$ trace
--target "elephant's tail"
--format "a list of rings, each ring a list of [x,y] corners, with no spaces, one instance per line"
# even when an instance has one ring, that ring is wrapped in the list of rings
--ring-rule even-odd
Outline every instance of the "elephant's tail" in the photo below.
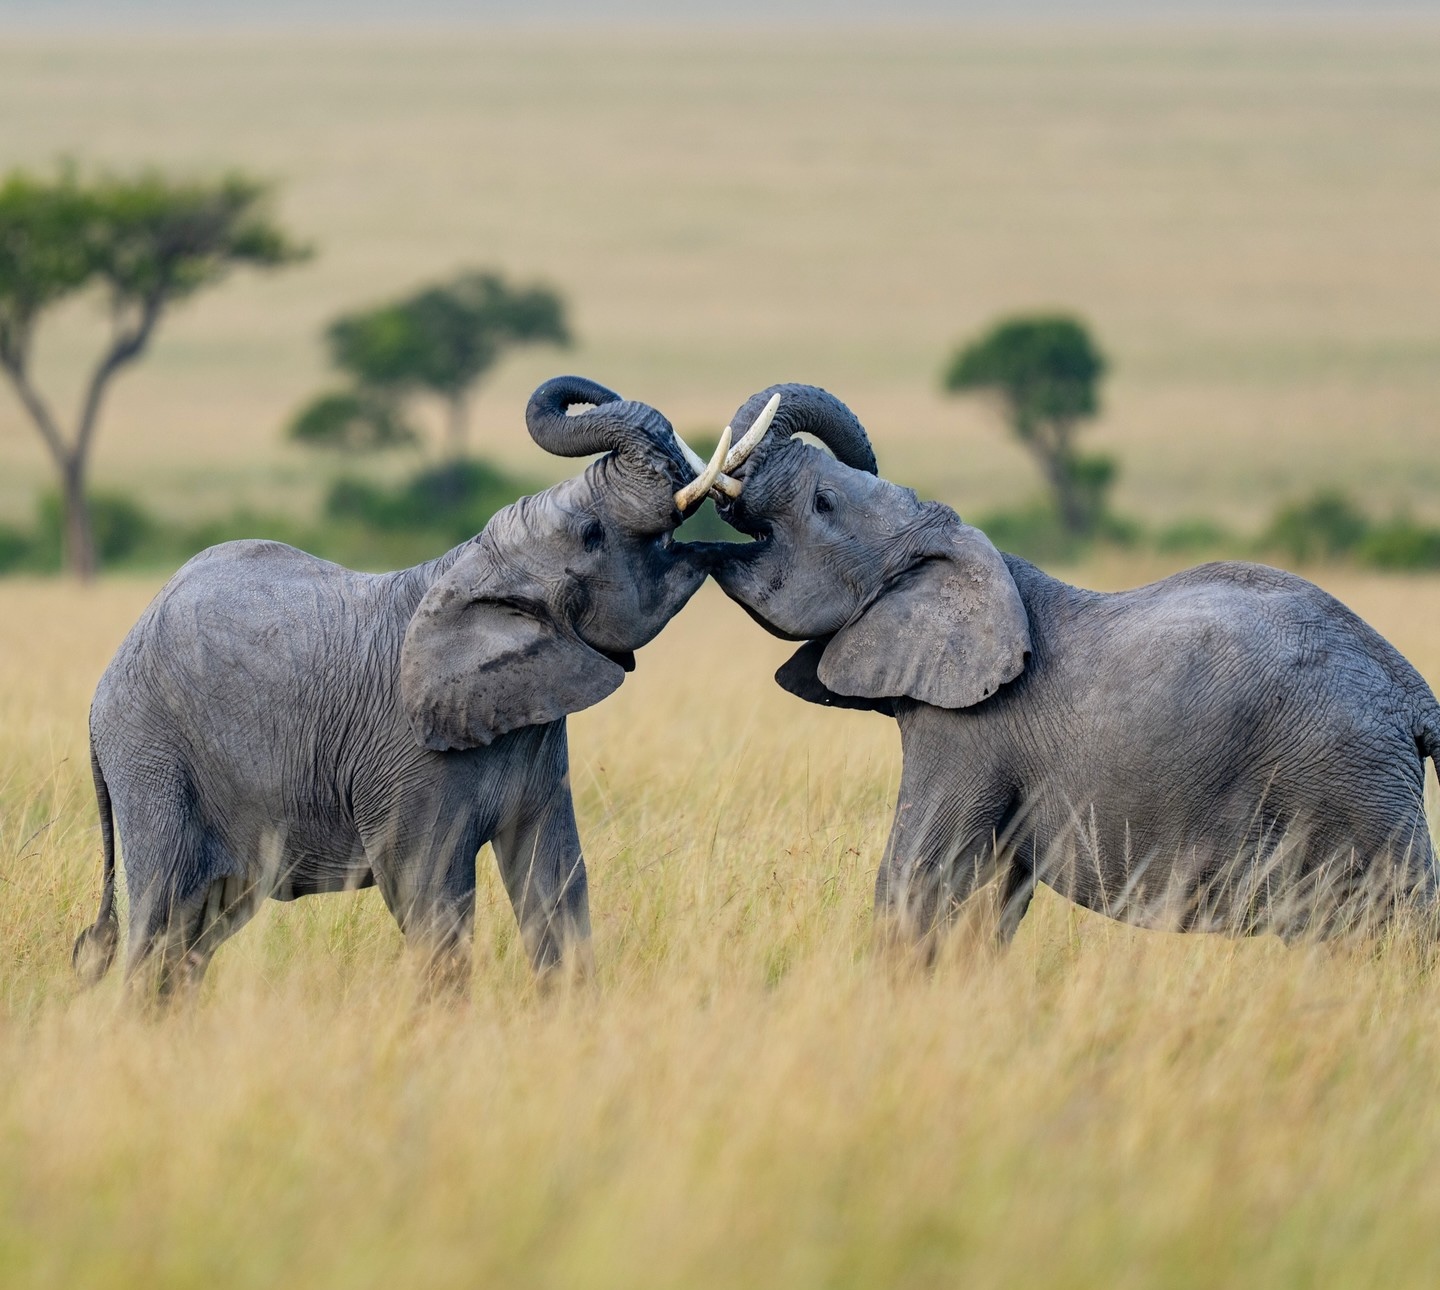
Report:
[[[1423,758],[1428,757],[1435,763],[1437,774],[1440,774],[1440,706],[1433,699],[1421,716],[1417,742]]]
[[[109,969],[114,959],[118,941],[118,922],[114,906],[115,882],[115,837],[112,806],[109,791],[91,740],[91,766],[98,807],[103,852],[102,893],[100,908],[95,922],[78,936],[72,954],[72,964],[83,985],[92,986],[100,981]]]

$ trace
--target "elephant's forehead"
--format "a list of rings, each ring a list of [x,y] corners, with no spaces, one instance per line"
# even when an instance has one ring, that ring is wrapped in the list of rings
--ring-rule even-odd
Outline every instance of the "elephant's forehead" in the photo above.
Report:
[[[798,440],[791,440],[767,459],[746,485],[745,496],[747,508],[753,513],[775,514],[789,509],[822,487],[831,488],[878,518],[892,512],[909,514],[916,502],[914,493],[876,475],[847,466],[823,449]]]

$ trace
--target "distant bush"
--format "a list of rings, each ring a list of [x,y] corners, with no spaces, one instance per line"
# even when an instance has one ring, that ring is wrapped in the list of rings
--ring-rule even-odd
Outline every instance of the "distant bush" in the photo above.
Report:
[[[1348,559],[1370,567],[1393,570],[1440,568],[1440,528],[1423,525],[1403,514],[1377,524],[1353,500],[1336,490],[1326,490],[1280,509],[1259,542],[1263,550],[1278,552],[1295,563]]]
[[[17,571],[25,567],[31,558],[33,541],[30,535],[19,529],[8,525],[0,525],[0,574]]]
[[[1353,554],[1368,534],[1370,521],[1348,497],[1334,490],[1323,490],[1304,500],[1286,505],[1277,513],[1261,540],[1262,546],[1282,553],[1295,562],[1302,563],[1341,558]]]
[[[1162,554],[1187,556],[1214,555],[1234,549],[1240,542],[1223,527],[1213,521],[1202,518],[1190,518],[1175,522],[1155,534],[1153,541],[1156,550]]]
[[[1440,528],[1419,525],[1408,517],[1396,517],[1373,528],[1360,543],[1356,554],[1363,563],[1382,569],[1407,570],[1440,568]]]
[[[154,517],[140,504],[125,494],[110,491],[87,494],[95,558],[102,567],[129,561],[158,535],[159,527]],[[40,499],[35,534],[30,544],[29,563],[42,570],[58,570],[62,563],[64,512],[60,495],[46,492]]]
[[[1072,561],[1083,557],[1096,540],[1112,545],[1129,548],[1139,545],[1145,540],[1142,528],[1135,522],[1105,511],[1096,520],[1096,527],[1092,535],[1078,536],[1064,523],[1058,510],[1049,499],[1040,499],[1020,508],[988,514],[975,521],[997,547],[1033,561]]]
[[[124,493],[106,492],[89,497],[97,554],[106,568],[172,569],[209,546],[236,539],[259,538],[284,542],[340,563],[359,568],[398,568],[433,557],[480,531],[496,511],[535,487],[485,462],[464,459],[425,469],[391,487],[349,477],[336,481],[327,496],[321,517],[316,522],[244,509],[195,524],[164,522]],[[56,572],[61,568],[62,512],[57,496],[42,496],[32,531],[0,525],[0,572]]]
[[[353,478],[341,478],[330,488],[323,510],[330,521],[350,522],[385,533],[412,531],[435,533],[454,544],[481,530],[497,510],[534,488],[530,483],[517,479],[487,462],[462,458],[424,469],[397,486],[387,486]]]

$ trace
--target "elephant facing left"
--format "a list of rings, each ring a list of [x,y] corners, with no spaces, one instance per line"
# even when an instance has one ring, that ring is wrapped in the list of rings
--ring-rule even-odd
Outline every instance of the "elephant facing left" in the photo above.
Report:
[[[99,683],[90,712],[91,759],[103,836],[103,893],[98,919],[77,939],[73,962],[82,981],[97,982],[112,962],[119,934],[114,901],[115,825],[119,826],[130,904],[126,976],[141,993],[160,1000],[198,983],[217,947],[251,917],[262,901],[376,885],[434,985],[463,986],[469,971],[478,850],[490,841],[536,974],[589,963],[588,888],[569,784],[566,715],[605,699],[634,667],[633,651],[653,639],[705,580],[705,562],[672,532],[709,491],[729,444],[726,436],[709,467],[687,448],[660,412],[580,377],[559,377],[539,386],[525,410],[528,429],[541,448],[566,458],[604,453],[579,475],[499,511],[479,535],[427,564],[385,575],[354,572],[280,543],[236,541],[204,550],[176,573],[130,631]]]

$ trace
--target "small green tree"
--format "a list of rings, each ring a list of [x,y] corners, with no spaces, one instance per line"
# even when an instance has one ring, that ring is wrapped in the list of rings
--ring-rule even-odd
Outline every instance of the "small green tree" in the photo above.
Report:
[[[401,417],[392,400],[382,394],[363,389],[333,391],[319,395],[297,413],[287,428],[287,436],[299,443],[350,453],[366,452],[413,444],[418,436]]]
[[[359,390],[393,401],[424,393],[438,397],[446,406],[450,456],[458,459],[464,454],[468,437],[469,403],[475,386],[508,348],[526,344],[569,344],[570,338],[560,297],[544,286],[510,287],[495,273],[471,271],[394,302],[337,318],[328,329],[327,338],[335,365],[353,378]]]
[[[1116,474],[1113,461],[1105,456],[1078,454],[1073,440],[1079,423],[1096,415],[1099,407],[1098,386],[1107,364],[1082,321],[1064,315],[1040,315],[1004,320],[954,355],[943,375],[944,389],[951,393],[982,391],[997,396],[1016,436],[1036,458],[1052,492],[1064,527],[1075,536],[1090,536],[1103,515],[1105,495]]]
[[[49,181],[15,170],[0,185],[0,365],[50,455],[60,477],[65,566],[84,580],[94,574],[95,549],[86,497],[88,466],[104,397],[112,377],[143,354],[166,310],[175,303],[217,282],[236,264],[274,268],[307,255],[264,216],[265,185],[236,174],[211,182],[175,182],[153,171],[133,178],[103,177],[84,182],[72,169]],[[73,430],[68,435],[33,379],[32,358],[36,328],[41,315],[62,301],[93,286],[103,290],[112,326],[110,339],[87,378]]]

